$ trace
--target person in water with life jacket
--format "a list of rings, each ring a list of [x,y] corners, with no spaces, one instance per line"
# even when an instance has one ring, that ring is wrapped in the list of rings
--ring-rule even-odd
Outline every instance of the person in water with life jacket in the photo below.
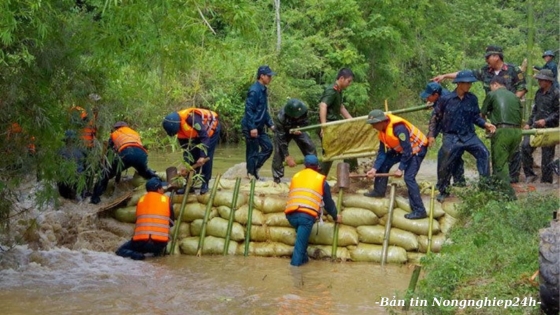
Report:
[[[308,262],[307,248],[309,239],[313,225],[317,219],[321,217],[322,213],[322,206],[330,214],[337,223],[342,223],[342,215],[338,214],[335,203],[331,195],[330,187],[326,180],[326,176],[319,173],[319,161],[316,155],[306,155],[304,161],[305,169],[295,174],[291,181],[287,204],[285,210],[286,217],[289,222],[296,230],[296,240],[290,265],[295,266],[299,266]]]
[[[201,171],[203,179],[200,189],[200,195],[207,193],[210,179],[211,179],[214,153],[219,141],[221,126],[218,119],[218,114],[213,111],[195,107],[168,114],[163,120],[162,125],[168,136],[177,136],[180,145],[183,150],[183,160],[191,166],[201,166]],[[195,192],[193,187],[191,192]]]
[[[112,132],[108,141],[107,150],[107,164],[106,168],[102,170],[102,177],[96,184],[90,202],[97,205],[100,201],[100,197],[106,189],[109,179],[116,177],[115,181],[120,182],[120,173],[130,167],[134,168],[140,176],[147,180],[158,176],[155,172],[148,167],[148,155],[146,150],[142,144],[140,136],[136,131],[129,127],[127,123],[120,121],[114,124]]]
[[[116,252],[117,256],[128,257],[134,260],[143,260],[147,256],[144,254],[151,254],[154,256],[162,256],[169,240],[170,228],[173,224],[174,216],[172,205],[170,198],[165,195],[162,181],[155,176],[146,182],[146,194],[140,198],[136,208],[136,225],[132,239],[123,244]]]

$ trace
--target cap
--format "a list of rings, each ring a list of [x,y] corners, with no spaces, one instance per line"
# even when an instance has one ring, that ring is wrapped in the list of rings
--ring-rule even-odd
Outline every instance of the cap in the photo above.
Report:
[[[272,71],[272,69],[267,65],[263,65],[258,68],[257,74],[257,78],[258,78],[262,75],[267,75],[272,76],[276,75],[276,73]]]
[[[544,52],[542,56],[543,58],[547,56],[555,57],[555,55],[552,50],[548,50]]]
[[[376,109],[369,112],[368,117],[367,123],[369,124],[373,124],[381,122],[388,120],[388,118],[382,110]]]
[[[114,129],[117,129],[123,127],[128,127],[128,124],[127,123],[122,121],[120,121],[116,122],[113,126]]]
[[[490,45],[486,47],[485,58],[487,58],[492,55],[501,55],[499,56],[503,57],[503,51],[502,47],[494,45]]]
[[[431,82],[429,83],[428,83],[425,89],[421,94],[420,92],[420,97],[423,99],[425,99],[433,94],[437,92],[437,93],[441,94],[442,88],[440,84],[435,82]]]
[[[319,165],[319,161],[316,155],[306,155],[304,158],[304,164],[306,167],[313,166],[317,166]]]
[[[548,69],[541,69],[534,77],[535,79],[542,80],[546,80],[554,82],[554,75],[552,71]]]
[[[147,181],[146,184],[146,190],[149,192],[154,192],[163,187],[163,184],[161,180],[157,177],[153,177]]]
[[[469,83],[476,82],[477,80],[472,71],[470,70],[463,70],[459,71],[456,77],[453,81],[453,83]]]
[[[163,119],[162,124],[163,129],[165,130],[168,136],[172,136],[176,135],[179,131],[180,127],[180,117],[178,113],[174,112],[169,114]]]

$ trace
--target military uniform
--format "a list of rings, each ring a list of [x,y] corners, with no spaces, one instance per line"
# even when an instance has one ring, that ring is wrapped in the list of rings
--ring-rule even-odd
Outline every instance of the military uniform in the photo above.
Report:
[[[319,103],[325,103],[327,106],[327,122],[337,121],[343,119],[342,115],[340,113],[340,109],[343,103],[343,95],[341,90],[336,83],[325,88],[320,100]],[[321,174],[328,176],[329,171],[332,166],[333,161],[324,161],[320,163]],[[357,159],[348,159],[344,161],[350,164],[350,169],[354,170],[358,167]],[[323,154],[325,154],[325,150],[323,147]]]
[[[485,98],[481,112],[495,125],[497,129],[495,133],[491,138],[491,150],[492,174],[499,180],[501,187],[507,195],[515,200],[515,192],[509,184],[510,180],[509,163],[513,158],[519,147],[521,140],[522,106],[518,97],[513,93],[505,88],[500,88],[496,90],[489,92]]]
[[[272,164],[272,170],[274,181],[279,183],[282,177],[284,177],[284,167],[283,163],[286,157],[290,156],[289,151],[289,144],[291,140],[294,140],[304,156],[309,155],[317,155],[315,145],[309,136],[306,132],[302,132],[299,134],[290,134],[289,129],[301,127],[308,125],[307,109],[305,107],[305,113],[296,118],[291,115],[286,113],[286,107],[290,106],[288,104],[283,108],[281,110],[275,120],[274,147],[274,154]]]
[[[559,100],[560,96],[560,90],[551,86],[549,90],[545,91],[541,88],[535,93],[535,101],[531,115],[528,120],[527,125],[533,128],[541,128],[534,125],[537,120],[545,119],[545,128],[553,128],[559,126],[560,108]],[[542,147],[542,152],[541,169],[542,173],[541,182],[553,183],[553,171],[552,162],[555,152],[555,145],[548,147]],[[525,135],[522,145],[522,152],[523,168],[526,178],[536,175],[533,170],[533,159],[532,154],[536,148],[530,147],[530,137]],[[549,70],[540,70],[542,72]]]
[[[554,79],[554,87],[559,88],[558,77],[558,70],[556,62],[555,63],[552,59],[547,62],[541,67],[535,66],[534,68],[538,70],[548,69],[552,71]],[[545,51],[542,57],[545,58],[546,56],[550,56],[553,58],[555,57],[554,53],[551,51]]]

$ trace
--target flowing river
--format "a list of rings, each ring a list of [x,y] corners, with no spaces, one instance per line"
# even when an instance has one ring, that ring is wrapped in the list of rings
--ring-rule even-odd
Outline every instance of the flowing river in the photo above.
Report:
[[[0,314],[388,314],[380,304],[382,297],[392,298],[406,290],[412,271],[409,266],[389,265],[385,267],[371,263],[336,262],[311,260],[309,264],[298,268],[289,266],[289,258],[275,258],[228,256],[208,256],[198,257],[182,255],[148,259],[144,261],[135,261],[114,256],[115,244],[104,244],[102,236],[85,247],[76,242],[69,247],[51,246],[42,246],[40,250],[33,250],[26,246],[18,246],[6,251],[0,251]],[[225,171],[233,165],[244,162],[244,145],[230,147],[218,147],[214,164],[214,176]],[[150,167],[160,171],[171,165],[179,166],[181,158],[179,153],[164,155],[150,154]],[[86,203],[74,204],[68,202],[66,212],[78,212],[94,206]],[[271,179],[271,158],[261,171],[261,176]],[[302,167],[285,170],[288,178]],[[53,211],[53,222],[57,222],[61,210]],[[61,229],[54,223],[49,223],[53,230]],[[95,230],[84,232],[80,233],[99,233]],[[48,242],[48,234],[43,242]],[[102,248],[97,251],[90,248]]]

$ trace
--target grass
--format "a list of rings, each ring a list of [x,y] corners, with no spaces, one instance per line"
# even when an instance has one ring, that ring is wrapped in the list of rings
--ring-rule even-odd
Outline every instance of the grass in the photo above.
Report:
[[[538,268],[538,230],[549,225],[552,215],[552,211],[558,209],[558,199],[554,196],[531,195],[524,199],[511,202],[505,202],[491,190],[482,191],[470,190],[461,197],[463,201],[460,207],[460,219],[449,235],[453,242],[443,247],[440,254],[426,256],[422,262],[425,276],[420,282],[415,295],[428,302],[428,306],[410,309],[415,313],[432,314],[539,314],[538,286],[529,280],[531,276]],[[449,300],[482,300],[486,299],[507,300],[520,299],[520,305],[516,307],[464,307],[466,308],[433,305],[434,298]],[[523,301],[530,302],[532,297],[532,306],[523,306]]]

